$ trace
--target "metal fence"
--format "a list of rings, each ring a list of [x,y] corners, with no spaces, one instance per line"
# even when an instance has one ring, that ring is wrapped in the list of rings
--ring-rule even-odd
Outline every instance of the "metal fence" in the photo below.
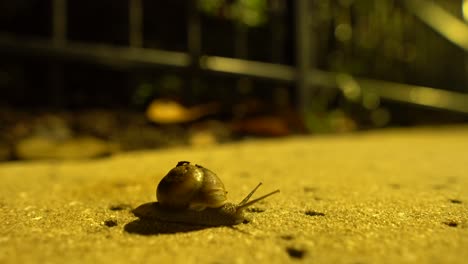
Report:
[[[105,45],[67,40],[67,0],[52,0],[52,12],[51,38],[41,38],[29,36],[22,36],[0,32],[0,52],[21,56],[45,56],[63,60],[81,61],[106,65],[118,65],[126,67],[154,66],[183,69],[193,67],[201,71],[228,74],[235,76],[265,79],[295,84],[300,101],[298,109],[302,111],[308,108],[314,87],[341,89],[345,95],[350,94],[359,97],[366,94],[373,94],[384,99],[468,114],[468,95],[463,93],[448,91],[434,88],[370,79],[358,78],[345,73],[329,72],[318,69],[314,62],[314,34],[309,25],[311,0],[296,0],[294,4],[296,66],[286,65],[241,59],[206,55],[201,53],[201,26],[199,13],[196,9],[196,1],[187,1],[189,7],[187,29],[187,51],[183,52],[143,48],[143,0],[128,0],[128,10],[129,46]],[[464,22],[452,17],[433,3],[417,0],[406,1],[407,10],[433,28],[449,41],[466,51],[468,50],[468,26]]]

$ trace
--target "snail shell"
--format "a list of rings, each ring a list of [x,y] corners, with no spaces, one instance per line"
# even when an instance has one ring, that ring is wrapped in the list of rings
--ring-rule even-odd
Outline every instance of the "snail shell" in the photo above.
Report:
[[[160,221],[212,226],[233,225],[241,223],[245,220],[243,210],[249,206],[269,196],[279,192],[279,190],[276,190],[249,202],[249,199],[262,183],[260,183],[238,204],[228,203],[226,197],[227,193],[222,182],[215,173],[199,165],[192,165],[186,161],[181,161],[164,177],[158,185],[156,195],[159,202],[142,205],[134,210],[134,214],[140,218],[155,219]]]
[[[226,191],[222,182],[215,173],[199,165],[192,165],[188,162],[182,161],[165,176],[158,185],[156,193],[157,199],[161,206],[172,209],[180,209],[187,208],[198,211],[202,211],[206,208],[216,208],[221,206],[226,203]]]

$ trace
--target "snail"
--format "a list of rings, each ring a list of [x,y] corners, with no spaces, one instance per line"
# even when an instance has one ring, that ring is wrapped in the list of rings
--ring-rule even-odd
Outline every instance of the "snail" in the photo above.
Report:
[[[246,208],[259,201],[279,192],[279,190],[274,191],[253,200],[249,201],[250,198],[262,183],[260,183],[238,204],[228,203],[226,197],[227,193],[222,182],[215,173],[199,165],[193,165],[186,161],[180,161],[160,182],[157,187],[156,194],[158,202],[144,204],[140,206],[133,211],[135,215],[141,218],[154,219],[164,222],[172,222],[197,225],[212,226],[227,226],[239,224],[246,220],[243,212]]]

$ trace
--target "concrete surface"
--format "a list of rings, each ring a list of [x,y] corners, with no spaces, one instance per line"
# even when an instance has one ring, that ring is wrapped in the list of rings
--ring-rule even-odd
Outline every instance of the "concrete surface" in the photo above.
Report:
[[[307,263],[466,263],[468,256],[468,127],[404,129],[335,136],[300,137],[268,140],[255,140],[201,149],[178,149],[120,154],[111,158],[83,161],[52,161],[4,163],[0,165],[0,263],[254,263],[285,263],[301,261]],[[132,208],[155,200],[156,183],[180,160],[188,160],[202,165],[217,173],[224,182],[230,200],[238,202],[260,181],[264,184],[254,196],[279,188],[282,192],[265,200],[246,213],[252,221],[232,227],[201,228],[174,224],[156,223],[152,226],[142,222],[131,213]]]

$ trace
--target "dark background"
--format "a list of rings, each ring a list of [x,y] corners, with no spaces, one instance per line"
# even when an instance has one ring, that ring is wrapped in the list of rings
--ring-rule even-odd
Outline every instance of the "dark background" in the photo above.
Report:
[[[0,106],[3,112],[1,129],[9,133],[9,142],[25,137],[27,133],[12,137],[11,127],[17,126],[17,122],[31,123],[27,115],[69,113],[75,117],[82,112],[99,110],[114,113],[129,113],[153,129],[167,127],[145,119],[144,111],[154,99],[173,100],[186,108],[215,102],[220,105],[217,111],[199,119],[190,121],[189,127],[198,121],[215,120],[225,123],[228,129],[242,127],[240,134],[278,135],[267,131],[276,124],[267,123],[273,118],[287,129],[281,134],[342,132],[383,127],[462,123],[467,122],[468,106],[467,94],[468,73],[466,47],[454,43],[431,24],[431,17],[425,20],[417,14],[420,9],[408,4],[416,1],[381,0],[304,1],[309,5],[300,12],[297,8],[301,1],[283,0],[236,1],[232,0],[169,1],[111,0],[92,1],[88,0],[19,0],[0,2]],[[213,56],[284,65],[299,72],[296,80],[285,80],[259,66],[268,76],[257,76],[253,73],[224,72],[203,69],[203,56]],[[113,48],[169,51],[187,55],[191,62],[185,66],[127,60],[118,56],[111,60],[99,56],[83,56],[76,52],[86,51],[86,47],[99,48],[102,52]],[[464,23],[462,1],[431,1],[444,12]],[[232,122],[243,121],[258,124],[265,121],[266,132],[260,133],[247,129],[245,123],[232,125]],[[131,3],[140,4],[139,26],[131,23]],[[303,75],[300,66],[305,60],[308,70],[317,71],[319,75]],[[413,95],[429,92],[434,100],[426,102]],[[345,91],[349,85],[358,87],[360,93],[355,97]],[[55,20],[60,3],[64,7],[62,20]],[[64,33],[60,36],[53,28],[63,22]],[[305,18],[305,29],[301,32],[298,17]],[[137,32],[139,42],[131,43],[132,32]],[[312,84],[300,84],[306,78],[312,78]],[[125,119],[126,127],[136,123]],[[304,38],[306,47],[298,48]],[[365,86],[361,80],[373,81]],[[87,44],[81,50],[77,44]],[[97,135],[109,139],[110,135]]]

